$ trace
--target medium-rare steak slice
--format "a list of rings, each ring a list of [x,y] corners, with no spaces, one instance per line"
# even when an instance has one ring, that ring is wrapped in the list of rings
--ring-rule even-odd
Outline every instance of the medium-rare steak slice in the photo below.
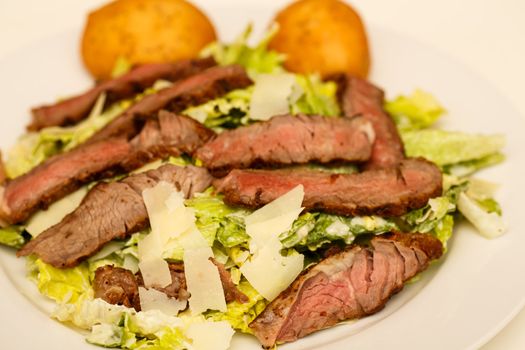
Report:
[[[58,224],[48,229],[21,248],[16,255],[21,256],[35,254],[45,262],[59,268],[73,267],[86,258],[96,253],[108,242],[114,239],[127,237],[131,234],[145,228],[149,224],[147,211],[142,198],[142,193],[144,189],[150,188],[163,181],[173,184],[188,197],[207,188],[211,183],[212,178],[205,168],[200,168],[191,166],[181,167],[170,165],[165,165],[157,169],[130,176],[118,182],[106,183],[100,183],[91,189],[78,208],[67,216]]]
[[[4,191],[3,196],[0,200],[0,211],[4,220],[12,224],[22,222],[29,218],[31,214],[81,187],[82,185],[100,178],[113,176],[119,172],[120,164],[131,152],[131,148],[129,142],[121,138],[113,138],[80,147],[69,152],[52,157],[29,172],[8,182]]]
[[[242,67],[235,65],[230,66],[214,67],[208,69],[198,74],[194,75],[156,93],[145,97],[92,136],[87,142],[91,142],[116,136],[124,136],[130,138],[134,137],[140,130],[143,120],[148,118],[161,109],[165,109],[175,113],[179,113],[188,107],[198,105],[223,95],[231,90],[244,88],[252,84],[252,82]]]
[[[55,156],[38,166],[28,173],[9,182],[6,187],[0,209],[4,220],[13,223],[23,222],[38,209],[43,208],[91,181],[131,171],[153,160],[173,156],[178,156],[184,153],[191,154],[213,136],[215,133],[189,117],[176,115],[162,110],[156,119],[150,119],[139,135],[129,142],[122,138],[114,138],[89,144],[82,145],[72,151]]]
[[[121,268],[107,265],[98,268],[95,272],[95,277],[93,283],[93,287],[96,298],[100,298],[111,304],[132,307],[139,311],[141,310],[138,286],[145,286],[140,271],[135,276],[131,271]],[[171,275],[172,283],[164,288],[154,288],[164,293],[169,297],[181,300],[188,300],[190,295],[187,289],[183,263],[169,263],[169,267]],[[236,301],[240,303],[244,303],[248,301],[247,296],[240,292],[231,279],[229,272],[225,269],[224,265],[213,260],[219,271],[222,284],[225,294],[226,303]]]
[[[249,326],[264,347],[269,348],[278,343],[291,342],[319,330],[327,328],[344,320],[360,318],[374,313],[382,309],[391,296],[401,290],[405,282],[427,268],[431,260],[438,259],[442,254],[443,249],[440,241],[429,234],[390,234],[373,238],[370,247],[352,246],[323,260],[303,273],[283,292],[267,306],[265,310]]]
[[[224,199],[227,204],[245,206],[251,208],[258,208],[278,198],[300,184],[304,186],[304,192],[303,206],[308,210],[316,210],[343,215],[365,215],[400,216],[411,210],[423,207],[429,199],[442,194],[442,177],[439,168],[433,164],[421,158],[404,160],[397,168],[377,169],[354,174],[332,174],[309,170],[233,170],[225,178],[214,181],[214,186],[225,195]]]
[[[384,97],[383,91],[365,80],[359,78],[346,75],[338,75],[335,79],[338,84],[338,95],[343,112],[345,116],[350,117],[357,115],[361,115],[372,123],[375,133],[375,140],[371,158],[365,165],[365,169],[384,168],[396,166],[401,162],[404,157],[404,147],[394,121],[383,109]]]
[[[126,171],[130,171],[138,168],[143,165],[156,159],[161,159],[171,156],[178,156],[182,154],[192,155],[200,147],[213,137],[215,133],[192,118],[182,115],[177,115],[173,113],[162,110],[158,114],[158,118],[148,119],[141,132],[130,141],[132,152],[122,162],[122,168]]]
[[[257,165],[303,164],[313,161],[323,163],[334,161],[363,162],[369,159],[373,140],[373,131],[370,123],[363,118],[333,118],[318,116],[290,115],[272,117],[269,121],[258,123],[221,133],[218,137],[206,144],[197,151],[196,157],[202,161],[204,166],[213,171],[222,171],[237,168],[245,168]]]
[[[133,69],[129,72],[117,78],[102,82],[84,93],[64,100],[54,104],[37,107],[32,109],[33,121],[28,127],[29,130],[39,130],[46,127],[55,126],[64,126],[78,123],[87,116],[101,93],[106,93],[106,99],[105,104],[108,105],[116,101],[130,97],[150,86],[156,81],[160,79],[166,80],[174,82],[198,73],[216,64],[213,59],[207,58],[208,59],[185,60],[174,63],[158,63],[141,65]]]

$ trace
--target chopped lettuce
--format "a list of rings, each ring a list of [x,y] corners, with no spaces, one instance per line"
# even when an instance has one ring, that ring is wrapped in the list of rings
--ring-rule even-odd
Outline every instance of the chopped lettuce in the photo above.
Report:
[[[443,217],[443,219],[439,221],[435,227],[432,232],[442,243],[445,250],[446,250],[448,241],[452,237],[454,224],[454,217],[452,214],[448,214]]]
[[[384,107],[387,112],[393,117],[396,124],[400,130],[416,130],[429,127],[437,121],[446,111],[436,99],[433,95],[418,89],[409,96],[399,96],[394,100],[386,102]]]
[[[335,82],[329,81],[325,82],[317,75],[296,75],[296,80],[302,91],[302,93],[295,103],[291,104],[291,113],[296,114],[300,113],[307,114],[316,114],[326,116],[336,116],[340,115],[339,105],[336,98],[337,86]]]
[[[250,87],[246,89],[236,90],[232,91],[224,96],[210,101],[201,105],[188,108],[183,113],[199,121],[208,127],[219,131],[223,129],[232,129],[249,123],[248,113],[251,96],[253,88]]]
[[[346,217],[321,213],[305,213],[294,222],[291,230],[282,234],[280,238],[285,248],[296,247],[304,247],[313,251],[327,243],[340,241],[350,245],[358,234],[377,234],[387,232],[397,228],[397,224],[395,222],[375,216],[351,217]]]
[[[480,135],[429,129],[423,130],[403,132],[402,136],[404,143],[407,156],[412,157],[424,157],[432,161],[446,170],[451,168],[450,166],[473,161],[479,161],[487,157],[500,153],[505,144],[505,137],[501,135]],[[477,167],[484,166],[483,162],[477,164]]]
[[[130,61],[124,57],[123,56],[119,56],[115,62],[113,68],[111,72],[111,77],[113,78],[117,78],[127,73],[132,69],[132,65]]]
[[[169,316],[157,310],[142,312],[137,312],[133,309],[122,306],[109,304],[101,299],[84,298],[74,303],[67,303],[59,304],[52,316],[62,322],[70,322],[77,327],[91,331],[86,340],[94,344],[109,347],[118,347],[126,349],[188,349],[191,341],[184,335],[185,328],[193,322],[203,321],[203,317],[177,317]]]
[[[215,237],[225,247],[231,247],[247,241],[248,237],[245,231],[243,218],[246,214],[246,210],[235,209],[225,204],[221,196],[214,195],[211,188],[201,194],[197,194],[191,199],[185,200],[185,205],[195,210],[196,220],[197,227],[205,237],[213,237],[212,244]]]
[[[454,164],[448,165],[443,166],[443,169],[446,173],[457,176],[468,176],[483,168],[489,167],[500,163],[505,160],[505,156],[501,153],[497,152],[489,155],[478,159],[470,160]]]
[[[58,269],[50,265],[45,263],[40,259],[28,258],[27,262],[28,266],[29,276],[36,283],[40,293],[54,300],[58,303],[75,302],[81,298],[86,293],[91,292],[91,286],[89,276],[89,270],[86,263],[83,263],[74,268],[64,269]]]
[[[238,330],[244,333],[253,334],[252,330],[248,326],[265,308],[268,303],[247,281],[243,280],[238,284],[237,288],[248,297],[249,301],[245,303],[240,303],[236,301],[232,302],[227,305],[227,311],[223,313],[214,311],[206,314],[207,317],[215,321],[228,321],[234,329]]]
[[[218,42],[212,43],[201,51],[200,56],[205,57],[213,56],[216,61],[222,65],[239,64],[245,67],[251,75],[263,73],[273,73],[283,71],[282,65],[285,59],[284,55],[268,49],[268,44],[279,28],[273,27],[257,45],[252,47],[247,44],[253,29],[250,24],[243,33],[231,44],[225,44]]]
[[[501,236],[507,229],[506,225],[501,215],[501,211],[493,210],[492,206],[487,207],[482,205],[481,204],[464,193],[460,193],[458,201],[458,209],[477,230],[482,235],[487,238],[493,238]]]
[[[22,233],[24,231],[23,227],[19,226],[13,226],[15,225],[4,228],[0,228],[0,244],[19,249],[26,241],[26,240]]]

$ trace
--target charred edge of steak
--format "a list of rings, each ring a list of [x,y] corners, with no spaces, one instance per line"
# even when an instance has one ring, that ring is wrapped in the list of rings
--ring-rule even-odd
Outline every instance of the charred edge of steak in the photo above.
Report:
[[[405,282],[427,268],[431,260],[440,258],[443,248],[440,241],[428,234],[401,234],[397,233],[380,236],[373,238],[370,247],[351,245],[344,251],[331,255],[302,273],[291,285],[266,307],[264,311],[249,325],[264,347],[269,348],[278,343],[290,342],[319,330],[330,327],[344,320],[360,318],[377,312],[382,309],[389,299],[403,288]]]
[[[213,67],[178,82],[172,86],[144,98],[131,107],[91,137],[86,143],[90,143],[116,135],[126,136],[129,139],[133,138],[138,132],[137,127],[137,122],[139,129],[141,121],[149,118],[156,112],[162,109],[166,109],[172,112],[178,113],[190,106],[204,103],[210,100],[221,96],[234,89],[245,88],[253,83],[248,76],[242,67],[235,65],[229,66]]]
[[[203,59],[184,60],[173,63],[160,63],[146,64],[135,67],[129,72],[117,78],[101,82],[89,90],[81,94],[51,105],[47,105],[36,107],[31,110],[33,117],[32,123],[28,126],[28,130],[32,131],[36,131],[45,127],[56,126],[64,126],[76,124],[87,116],[101,93],[106,93],[105,107],[117,101],[131,96],[142,91],[153,84],[157,80],[162,79],[174,82],[200,72],[217,64],[212,57]]]

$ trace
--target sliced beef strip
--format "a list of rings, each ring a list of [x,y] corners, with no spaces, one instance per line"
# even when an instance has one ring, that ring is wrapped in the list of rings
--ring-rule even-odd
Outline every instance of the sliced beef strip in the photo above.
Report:
[[[22,222],[29,218],[35,211],[41,208],[45,208],[51,203],[74,191],[83,185],[97,179],[113,176],[120,172],[120,164],[131,152],[130,144],[124,138],[115,138],[83,146],[66,153],[54,156],[50,158],[29,172],[8,182],[6,185],[3,197],[0,203],[0,210],[9,222],[13,224]]]
[[[344,320],[360,318],[375,313],[382,309],[390,297],[402,289],[405,282],[427,268],[431,260],[437,259],[442,255],[443,249],[440,241],[428,234],[402,234],[398,233],[373,238],[370,247],[352,245],[342,252],[330,256],[301,274],[291,285],[266,307],[266,308],[249,326],[264,347],[269,348],[278,343],[291,342],[319,330],[330,327]]]
[[[78,147],[69,152],[54,156],[24,175],[15,179],[7,184],[0,209],[7,221],[14,223],[23,222],[38,209],[42,208],[70,193],[89,182],[122,173],[126,173],[156,159],[165,158],[169,156],[178,156],[184,153],[191,154],[213,136],[215,133],[189,117],[176,115],[162,110],[156,119],[150,119],[139,135],[129,142],[123,138],[115,138],[84,145]]]
[[[98,268],[95,272],[95,277],[93,283],[93,287],[96,298],[100,298],[111,304],[132,307],[139,311],[141,310],[140,299],[138,291],[138,286],[144,286],[144,282],[140,271],[135,276],[131,271],[121,268],[108,265]],[[169,297],[181,300],[188,300],[190,296],[187,287],[184,271],[184,265],[181,263],[169,263],[169,267],[172,280],[171,284],[163,288],[154,288],[164,293]],[[219,271],[227,303],[235,301],[240,303],[244,303],[248,301],[247,296],[240,292],[232,281],[229,273],[223,265],[213,260]]]
[[[84,93],[64,100],[54,104],[37,107],[32,109],[33,119],[28,129],[34,131],[47,127],[54,126],[63,126],[75,124],[88,116],[97,99],[101,93],[106,93],[106,99],[105,104],[108,105],[116,101],[130,97],[150,86],[156,81],[160,79],[167,80],[172,82],[189,77],[215,65],[215,61],[210,58],[205,59],[185,60],[174,63],[157,63],[141,65],[133,69],[129,72],[117,78],[102,82]]]
[[[342,215],[365,215],[400,216],[411,210],[423,207],[429,199],[442,194],[442,178],[440,170],[432,163],[420,158],[404,160],[397,168],[371,170],[354,174],[333,174],[309,170],[233,170],[225,178],[215,181],[214,185],[218,191],[223,193],[225,202],[232,205],[239,205],[251,208],[258,208],[278,198],[300,184],[304,186],[304,195],[303,206],[308,210],[317,210]]]
[[[293,115],[282,115],[273,117],[268,121],[254,124],[223,132],[216,138],[207,143],[197,151],[196,157],[202,161],[204,166],[215,172],[237,168],[246,168],[256,165],[276,165],[305,164],[312,161],[326,163],[334,161],[363,162],[369,159],[373,140],[371,124],[363,118],[332,118],[319,116]]]
[[[190,117],[184,116],[161,110],[158,114],[158,118],[148,120],[140,133],[130,142],[132,151],[126,159],[121,163],[124,170],[133,170],[155,159],[161,159],[171,156],[178,156],[182,154],[192,155],[196,150],[213,137],[215,133]]]
[[[201,192],[210,185],[212,178],[205,168],[200,168],[191,166],[181,167],[170,165],[165,165],[160,168],[143,173],[132,175],[118,182],[106,183],[100,183],[91,189],[78,208],[67,216],[58,224],[48,229],[21,248],[16,255],[21,256],[35,254],[45,262],[59,268],[66,268],[75,266],[83,260],[99,251],[106,243],[114,239],[122,239],[146,227],[149,223],[146,208],[142,198],[142,193],[144,189],[150,188],[163,181],[173,184],[188,198],[197,192]]]
[[[96,269],[94,279],[92,283],[95,298],[99,298],[104,300],[110,304],[117,305],[122,305],[130,308],[134,308],[138,311],[140,311],[140,300],[138,290],[138,284],[135,276],[130,270],[110,265],[105,265]]]
[[[365,165],[365,169],[386,168],[396,166],[404,159],[404,147],[394,121],[383,109],[384,99],[384,94],[382,90],[365,80],[355,77],[347,75],[339,75],[333,78],[338,84],[338,96],[345,116],[350,117],[361,115],[372,123],[375,133],[375,140],[370,160]]]
[[[162,109],[165,109],[175,113],[180,113],[188,107],[198,105],[223,95],[231,90],[244,88],[252,84],[244,69],[238,65],[215,67],[206,70],[199,74],[194,75],[156,93],[145,97],[127,110],[90,138],[89,142],[93,142],[118,135],[130,138],[134,137],[140,130],[144,122],[156,112]]]

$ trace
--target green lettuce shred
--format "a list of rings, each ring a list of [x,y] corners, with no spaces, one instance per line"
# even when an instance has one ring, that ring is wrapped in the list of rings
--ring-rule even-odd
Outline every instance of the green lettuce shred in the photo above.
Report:
[[[404,131],[421,129],[426,128],[434,124],[446,111],[433,95],[421,90],[417,89],[409,96],[399,96],[394,100],[386,102],[384,108],[394,119],[399,129]]]
[[[226,321],[230,323],[233,328],[247,334],[253,334],[253,331],[249,328],[249,324],[263,311],[268,303],[247,281],[243,280],[236,286],[240,291],[248,297],[249,301],[244,303],[240,303],[236,301],[232,302],[227,305],[227,311],[223,313],[223,312],[212,311],[207,313],[206,317],[214,321]]]
[[[337,91],[337,84],[331,81],[323,82],[318,75],[296,75],[296,80],[303,92],[301,96],[291,107],[291,114],[297,114],[301,113],[306,114],[314,114],[326,116],[340,116],[340,110],[336,97]]]
[[[253,29],[252,25],[248,25],[244,32],[230,44],[225,44],[218,42],[212,43],[201,51],[200,57],[207,57],[211,56],[221,65],[239,64],[245,67],[250,75],[264,73],[274,73],[283,71],[282,65],[285,59],[285,56],[275,51],[268,50],[268,42],[276,35],[278,28],[274,26],[257,45],[253,47],[249,46],[248,41],[251,35]]]
[[[224,129],[232,129],[249,123],[248,112],[253,86],[245,89],[237,90],[232,91],[224,96],[208,102],[201,105],[188,108],[183,113],[197,120],[206,126],[215,130],[220,131]]]
[[[505,137],[501,135],[480,135],[429,129],[411,131],[402,133],[402,138],[404,142],[407,156],[412,157],[423,157],[433,162],[447,170],[451,166],[469,162],[482,160],[486,157],[493,156],[500,153],[505,144]],[[491,163],[491,162],[477,163],[476,168]]]
[[[22,233],[24,231],[23,227],[19,226],[13,226],[15,225],[4,228],[0,228],[0,244],[15,248],[17,249],[24,245],[26,241]]]
[[[64,269],[58,269],[50,265],[45,263],[40,259],[28,258],[27,263],[28,264],[29,278],[35,281],[40,293],[54,300],[58,303],[75,302],[83,297],[84,293],[91,291],[91,285],[89,275],[89,270],[87,264],[83,263],[74,268]]]

